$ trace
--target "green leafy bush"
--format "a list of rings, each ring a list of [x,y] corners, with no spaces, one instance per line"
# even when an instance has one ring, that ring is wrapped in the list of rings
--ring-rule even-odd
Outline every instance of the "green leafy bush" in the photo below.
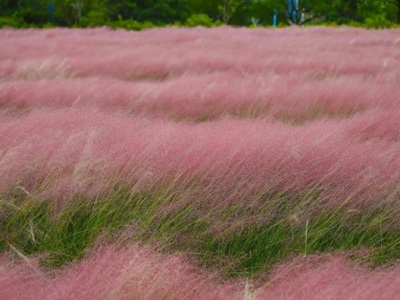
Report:
[[[366,18],[364,24],[366,28],[373,28],[377,29],[390,28],[394,27],[395,24],[388,20],[386,18],[383,14],[379,14],[371,17]]]
[[[121,28],[128,30],[132,30],[139,31],[144,29],[148,29],[156,27],[152,22],[148,21],[146,21],[142,23],[132,19],[123,20],[122,17],[119,17],[118,20],[119,21],[109,22],[105,24],[107,25],[114,29]]]
[[[88,12],[86,16],[82,17],[82,25],[85,27],[92,27],[101,26],[105,25],[106,21],[106,16],[104,12],[105,11],[96,10],[92,10]]]
[[[19,28],[25,27],[28,25],[20,18],[19,18],[12,16],[0,16],[0,28],[8,27]]]
[[[200,26],[208,27],[219,26],[223,24],[221,21],[213,21],[208,15],[204,14],[194,14],[187,19],[185,25],[189,27],[193,27]]]

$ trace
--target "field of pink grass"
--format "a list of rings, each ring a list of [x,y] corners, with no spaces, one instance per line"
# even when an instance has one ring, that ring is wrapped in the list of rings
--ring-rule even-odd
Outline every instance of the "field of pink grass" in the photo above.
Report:
[[[83,300],[100,299],[237,299],[277,299],[314,299],[363,299],[370,300],[377,299],[388,300],[397,299],[400,289],[400,267],[396,266],[389,269],[370,271],[359,266],[354,266],[342,255],[317,256],[294,260],[276,267],[267,279],[224,282],[215,274],[198,271],[181,256],[161,256],[146,248],[135,246],[129,248],[114,250],[109,247],[102,247],[84,261],[72,265],[65,269],[48,274],[44,273],[31,261],[16,265],[10,263],[8,258],[2,256],[0,272],[0,299],[21,300],[55,299],[66,300],[79,299]]]
[[[113,31],[105,28],[81,30],[60,29],[42,30],[0,30],[0,197],[9,197],[22,190],[34,199],[54,199],[61,207],[69,205],[78,195],[92,199],[112,193],[116,186],[126,185],[133,191],[155,191],[167,187],[181,191],[181,201],[200,203],[210,209],[251,203],[261,195],[286,192],[298,200],[311,193],[317,193],[320,201],[318,208],[387,208],[400,213],[400,30],[371,30],[344,28],[239,29],[223,27],[212,29],[155,29],[142,32]],[[50,275],[42,273],[33,262],[14,264],[7,255],[0,260],[0,299],[351,299],[392,299],[399,292],[399,267],[373,273],[352,268],[339,254],[314,264],[312,260],[284,264],[263,283],[246,284],[242,281],[222,283],[217,275],[196,270],[180,256],[163,257],[142,246],[133,246],[126,250],[114,250],[106,247],[79,263]]]

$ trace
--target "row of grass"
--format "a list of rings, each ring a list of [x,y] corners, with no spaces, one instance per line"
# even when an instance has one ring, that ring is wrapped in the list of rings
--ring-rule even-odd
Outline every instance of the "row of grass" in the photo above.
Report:
[[[262,208],[257,211],[257,222],[246,222],[249,218],[249,206],[232,206],[212,210],[194,202],[172,208],[178,196],[172,192],[160,193],[129,193],[122,189],[107,197],[92,199],[78,197],[73,203],[55,212],[53,201],[40,201],[19,195],[0,199],[0,252],[13,251],[25,256],[41,254],[43,267],[54,268],[63,266],[72,261],[80,259],[98,243],[112,243],[116,245],[124,245],[133,242],[152,244],[167,252],[182,252],[194,258],[199,265],[220,270],[227,276],[256,276],[271,269],[274,265],[289,257],[339,251],[366,250],[367,256],[355,258],[366,260],[373,266],[390,263],[400,258],[400,231],[395,221],[394,213],[390,209],[340,210],[322,210],[305,218],[307,214],[295,207],[290,209],[290,195],[275,195],[276,202],[286,202],[272,218],[261,218],[267,212]],[[217,229],[215,224],[221,224]]]

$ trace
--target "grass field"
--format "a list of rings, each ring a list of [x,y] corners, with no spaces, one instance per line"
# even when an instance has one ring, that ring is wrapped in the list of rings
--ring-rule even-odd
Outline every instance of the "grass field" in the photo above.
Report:
[[[224,27],[211,29],[154,29],[140,32],[103,29],[0,30],[0,299],[394,299],[400,290],[400,119],[400,30],[369,30],[349,28],[331,28],[243,29]]]

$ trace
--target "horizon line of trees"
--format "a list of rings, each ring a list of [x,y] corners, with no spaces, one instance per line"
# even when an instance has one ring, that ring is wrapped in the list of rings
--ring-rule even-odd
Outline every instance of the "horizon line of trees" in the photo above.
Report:
[[[123,27],[129,29],[139,29],[157,26],[175,25],[192,26],[202,25],[207,27],[225,24],[236,26],[271,26],[274,14],[281,26],[293,24],[288,14],[288,0],[0,0],[0,27],[8,26],[17,27],[49,27],[53,26],[74,27],[91,27],[107,25],[113,27]],[[328,2],[321,0],[299,0],[298,10],[302,12],[302,19],[299,18],[297,24],[301,25],[306,23],[315,24],[348,25],[363,26],[373,28],[383,28],[399,26],[400,22],[400,0],[333,0]]]

